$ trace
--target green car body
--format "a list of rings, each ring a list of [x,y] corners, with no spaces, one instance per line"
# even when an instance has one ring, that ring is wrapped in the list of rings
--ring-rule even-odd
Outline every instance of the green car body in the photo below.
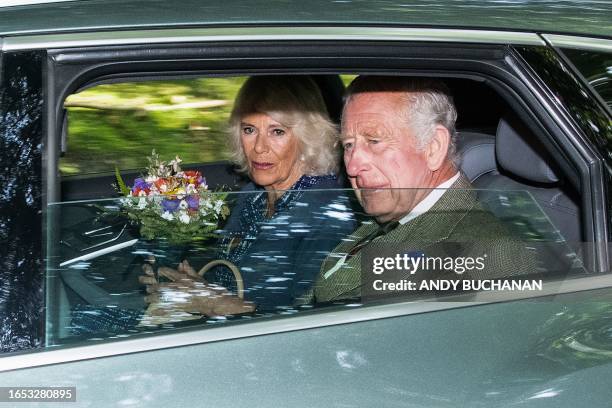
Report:
[[[610,237],[612,233],[612,124],[605,98],[606,85],[596,89],[557,50],[586,50],[612,56],[612,3],[601,1],[365,1],[361,0],[241,1],[81,0],[0,8],[1,84],[6,85],[12,56],[24,55],[40,64],[32,69],[42,82],[40,150],[25,162],[40,193],[26,212],[7,204],[2,226],[13,235],[3,235],[7,260],[14,235],[25,242],[44,229],[46,205],[60,200],[54,184],[59,153],[47,137],[59,137],[60,108],[53,104],[60,93],[74,92],[55,72],[66,67],[96,77],[106,62],[188,61],[195,53],[221,63],[207,70],[224,69],[230,74],[245,73],[244,66],[225,63],[233,58],[279,60],[265,68],[294,72],[349,73],[368,70],[368,59],[393,60],[387,68],[378,65],[371,70],[392,71],[402,62],[393,54],[405,52],[411,58],[450,60],[478,60],[513,72],[508,82],[533,94],[522,99],[540,107],[551,123],[559,122],[559,145],[571,142],[584,161],[578,172],[583,205],[590,205],[586,225],[590,272],[586,277],[556,281],[543,295],[508,301],[481,299],[419,302],[409,301],[339,309],[247,323],[185,329],[54,346],[47,340],[53,293],[45,263],[43,238],[33,238],[31,257],[37,258],[40,271],[27,274],[7,263],[5,274],[23,279],[41,279],[38,293],[43,304],[38,319],[24,320],[23,325],[37,326],[39,340],[22,347],[12,347],[10,334],[3,333],[5,355],[0,356],[0,387],[77,386],[76,406],[322,407],[612,407],[612,293]],[[23,312],[11,312],[0,290],[0,317],[24,317]],[[20,232],[16,225],[32,210],[33,228]],[[463,71],[451,64],[447,69],[467,77],[471,68],[466,61]],[[3,168],[10,169],[14,154],[0,155]],[[287,61],[304,53],[304,69]],[[2,126],[1,139],[9,146],[11,133]],[[346,62],[324,62],[344,55],[349,55]],[[0,179],[8,192],[9,179]],[[407,71],[420,69],[415,62]]]

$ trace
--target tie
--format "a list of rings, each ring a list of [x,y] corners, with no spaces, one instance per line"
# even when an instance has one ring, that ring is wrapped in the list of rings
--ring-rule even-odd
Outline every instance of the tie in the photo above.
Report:
[[[366,236],[362,238],[351,248],[347,254],[347,257],[345,261],[347,261],[360,250],[365,246],[378,237],[386,234],[395,228],[400,223],[397,221],[393,221],[381,225],[374,231]]]
[[[357,241],[353,247],[348,251],[346,255],[339,259],[336,264],[323,275],[325,280],[326,279],[338,270],[344,264],[349,260],[363,248],[367,245],[372,241],[378,237],[386,234],[395,228],[396,228],[399,223],[398,221],[393,221],[381,225],[374,231],[366,236]]]

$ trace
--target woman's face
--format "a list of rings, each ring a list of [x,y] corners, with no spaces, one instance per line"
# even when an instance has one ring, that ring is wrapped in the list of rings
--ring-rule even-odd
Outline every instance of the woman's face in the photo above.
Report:
[[[291,129],[285,126],[263,113],[254,113],[242,117],[240,127],[241,143],[247,159],[249,172],[252,180],[257,184],[269,190],[286,190],[294,185],[304,173],[302,163],[299,159],[299,145],[297,137],[293,134]]]

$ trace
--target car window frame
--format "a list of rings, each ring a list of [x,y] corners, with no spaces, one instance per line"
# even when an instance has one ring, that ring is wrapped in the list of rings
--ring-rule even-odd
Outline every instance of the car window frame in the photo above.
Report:
[[[571,58],[564,53],[564,49],[590,52],[595,53],[604,53],[612,56],[612,40],[600,38],[593,38],[563,35],[546,34],[542,36],[552,48],[556,51],[560,58],[567,66],[571,68],[573,72],[591,92],[592,97],[596,99],[600,104],[602,109],[607,113],[609,117],[612,117],[612,111],[608,104],[594,88],[583,74],[583,69],[575,65]]]

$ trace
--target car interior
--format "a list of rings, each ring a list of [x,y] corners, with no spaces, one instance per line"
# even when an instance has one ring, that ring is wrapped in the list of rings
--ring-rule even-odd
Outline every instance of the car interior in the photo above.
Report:
[[[532,242],[562,242],[566,257],[576,257],[574,244],[579,242],[582,236],[581,215],[578,193],[562,174],[553,157],[526,124],[497,93],[483,82],[460,78],[446,78],[445,81],[452,93],[458,112],[457,130],[458,140],[457,152],[461,169],[473,184],[483,205],[524,240]],[[124,265],[121,259],[110,257],[104,261],[106,268],[121,272],[122,279],[108,279],[94,274],[87,277],[74,264],[61,272],[64,298],[61,314],[66,315],[66,305],[70,305],[72,321],[64,323],[66,327],[98,325],[100,318],[113,322],[113,330],[122,331],[122,325],[136,322],[139,314],[133,311],[144,307],[137,280],[125,278],[140,274],[143,257],[133,257],[129,265]],[[64,176],[61,180],[61,203],[118,197],[114,172],[110,168],[107,173]],[[71,210],[69,220],[63,214],[61,224],[70,225],[70,234],[64,234],[61,240],[63,247],[85,245],[93,248],[116,245],[113,237],[126,239],[122,223],[104,226],[106,235],[97,242],[89,236],[77,236],[72,232],[80,228],[95,229],[95,206],[77,206]],[[198,170],[207,176],[210,189],[238,190],[248,181],[231,163],[224,161],[209,163],[189,163],[182,168]],[[340,120],[345,86],[339,75],[312,75],[321,90],[330,115],[337,124]],[[86,321],[91,318],[92,312],[87,305],[99,306],[117,303],[111,293],[124,293],[121,306],[129,310],[118,317],[107,309],[95,311],[96,317],[91,324]],[[543,271],[557,260],[545,253],[537,260]],[[140,175],[140,171],[128,169],[120,172],[125,180],[132,180]],[[560,264],[551,269],[568,270]],[[64,133],[71,131],[64,127]]]
[[[489,87],[481,82],[464,79],[444,79],[453,95],[458,112],[457,128],[459,136],[457,148],[461,169],[476,188],[484,190],[527,191],[541,208],[561,235],[567,242],[576,243],[582,239],[582,233],[579,194],[562,174],[553,157],[535,135],[500,97]],[[110,168],[108,173],[100,175],[74,176],[63,177],[61,181],[61,202],[114,197],[117,193],[113,186],[116,177]],[[190,163],[189,167],[203,172],[211,182],[210,188],[217,189],[239,190],[248,180],[245,176],[236,172],[234,166],[227,162],[201,163]],[[331,118],[339,124],[343,101],[344,85],[338,75],[313,75],[321,90]],[[490,202],[489,209],[501,218],[505,218],[502,204]],[[121,171],[124,179],[129,180],[139,176],[139,171]]]

